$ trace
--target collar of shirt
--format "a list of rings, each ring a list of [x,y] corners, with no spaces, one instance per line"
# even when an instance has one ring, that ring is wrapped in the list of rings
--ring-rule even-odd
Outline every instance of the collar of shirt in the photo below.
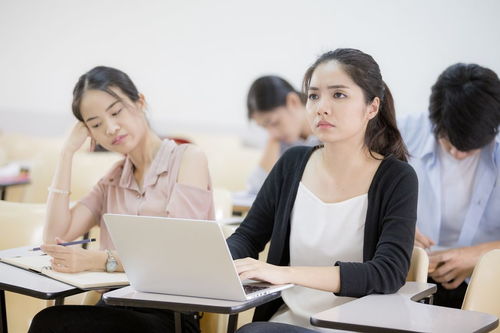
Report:
[[[439,147],[439,142],[434,138],[436,137],[432,134],[428,135],[418,154],[418,157],[423,160],[427,160],[432,166],[436,161]]]
[[[164,140],[152,162],[148,170],[144,176],[143,189],[156,183],[161,174],[168,172],[169,160],[176,146],[175,142],[171,140]],[[124,188],[140,191],[140,189],[133,175],[134,166],[129,156],[126,156],[123,166],[123,170],[119,179],[115,179],[114,184]],[[109,181],[114,182],[111,178]]]
[[[432,134],[427,136],[426,140],[419,151],[418,156],[421,160],[426,161],[432,166],[436,161],[439,147],[439,142],[435,138],[434,134]],[[486,155],[488,158],[487,162],[493,166],[496,170],[498,166],[497,163],[500,163],[500,134],[495,137],[493,141],[481,149],[486,151],[488,153]]]

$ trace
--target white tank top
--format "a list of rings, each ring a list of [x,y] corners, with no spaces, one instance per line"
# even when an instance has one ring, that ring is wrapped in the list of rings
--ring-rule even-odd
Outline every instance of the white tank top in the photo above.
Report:
[[[333,267],[336,261],[362,262],[363,254],[364,230],[368,201],[368,195],[364,194],[338,203],[325,203],[300,182],[291,217],[290,246],[290,266],[329,266]],[[299,286],[282,291],[282,297],[285,303],[272,318],[271,321],[292,324],[316,330],[323,330],[310,325],[310,316],[314,314],[331,308],[347,302],[354,298],[336,296],[332,293]],[[325,330],[326,333],[333,330]]]

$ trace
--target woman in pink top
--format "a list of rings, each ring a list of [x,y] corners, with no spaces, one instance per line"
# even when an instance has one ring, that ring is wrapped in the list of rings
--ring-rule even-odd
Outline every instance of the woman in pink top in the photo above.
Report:
[[[78,120],[63,148],[49,193],[47,205],[47,218],[44,230],[44,244],[41,249],[52,257],[52,269],[63,272],[98,271],[124,271],[102,219],[103,214],[112,213],[208,219],[214,219],[213,199],[206,157],[199,149],[191,145],[178,145],[170,140],[162,141],[151,129],[145,116],[146,101],[143,95],[138,92],[134,84],[126,74],[116,69],[102,66],[93,69],[80,77],[73,91],[73,113]],[[58,306],[45,309],[35,316],[29,332],[92,332],[129,331],[168,332],[174,330],[174,320],[172,311],[162,310],[111,307],[100,302],[99,306]],[[69,201],[72,160],[75,152],[80,148],[88,137],[108,150],[123,154],[126,158],[115,165],[94,187],[91,192],[70,209]],[[57,244],[81,237],[95,225],[101,226],[101,239],[100,250],[86,250],[79,247],[65,247]],[[183,327],[185,332],[199,332],[199,327],[194,315],[184,314]]]

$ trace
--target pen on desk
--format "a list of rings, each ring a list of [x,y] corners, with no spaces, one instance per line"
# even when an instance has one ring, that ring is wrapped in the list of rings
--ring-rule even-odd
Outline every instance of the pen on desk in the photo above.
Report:
[[[68,242],[57,244],[55,245],[67,246],[79,244],[83,244],[93,242],[97,240],[94,238],[90,238],[92,239],[86,239],[75,241]],[[40,247],[36,247],[30,250],[31,251],[37,251],[42,249]]]

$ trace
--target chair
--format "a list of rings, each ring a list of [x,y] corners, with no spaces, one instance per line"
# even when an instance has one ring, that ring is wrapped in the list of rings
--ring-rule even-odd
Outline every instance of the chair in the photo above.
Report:
[[[0,201],[0,230],[5,231],[0,233],[0,250],[34,244],[41,244],[43,237],[43,227],[45,219],[45,204],[34,204],[20,203],[4,201]]]
[[[426,283],[428,274],[429,260],[428,256],[425,250],[419,247],[414,247],[413,251],[409,270],[406,281],[410,281]]]
[[[87,194],[98,181],[110,170],[114,163],[123,158],[120,154],[106,152],[92,153],[79,151],[75,153],[73,160],[71,190],[71,201],[77,201]],[[52,149],[48,149],[41,152],[35,157],[30,171],[31,183],[26,189],[23,202],[44,203],[47,199],[47,189],[50,185],[55,171],[57,161],[59,157],[59,151]]]
[[[491,314],[500,318],[500,283],[498,282],[500,279],[500,249],[496,249],[484,254],[476,265],[467,289],[462,307],[463,310],[477,311]],[[500,332],[500,327],[491,332]]]
[[[233,191],[240,191],[245,189],[248,177],[258,164],[261,154],[261,149],[247,147],[242,144],[240,137],[233,135],[228,135],[222,134],[214,135],[198,133],[178,133],[173,136],[184,138],[200,147],[206,155],[214,188],[224,188]]]
[[[60,138],[55,138],[39,137],[13,133],[0,133],[0,150],[3,150],[3,154],[0,152],[0,164],[11,162],[17,162],[24,166],[30,167],[35,156],[42,151],[49,149],[59,151],[64,141]],[[6,200],[11,201],[22,202],[25,192],[30,185],[20,185],[11,188],[7,191]]]
[[[45,217],[45,204],[31,204],[0,201],[0,228],[3,232],[0,233],[0,250],[34,244],[41,244],[42,240],[42,234]],[[12,332],[26,332],[34,315],[52,303],[45,300],[38,299],[10,292],[6,292],[6,307],[8,319],[8,330]]]
[[[221,188],[214,188],[213,191],[214,203],[215,215],[215,219],[219,221],[223,219],[230,218],[232,214],[232,202],[231,193],[229,190]]]

